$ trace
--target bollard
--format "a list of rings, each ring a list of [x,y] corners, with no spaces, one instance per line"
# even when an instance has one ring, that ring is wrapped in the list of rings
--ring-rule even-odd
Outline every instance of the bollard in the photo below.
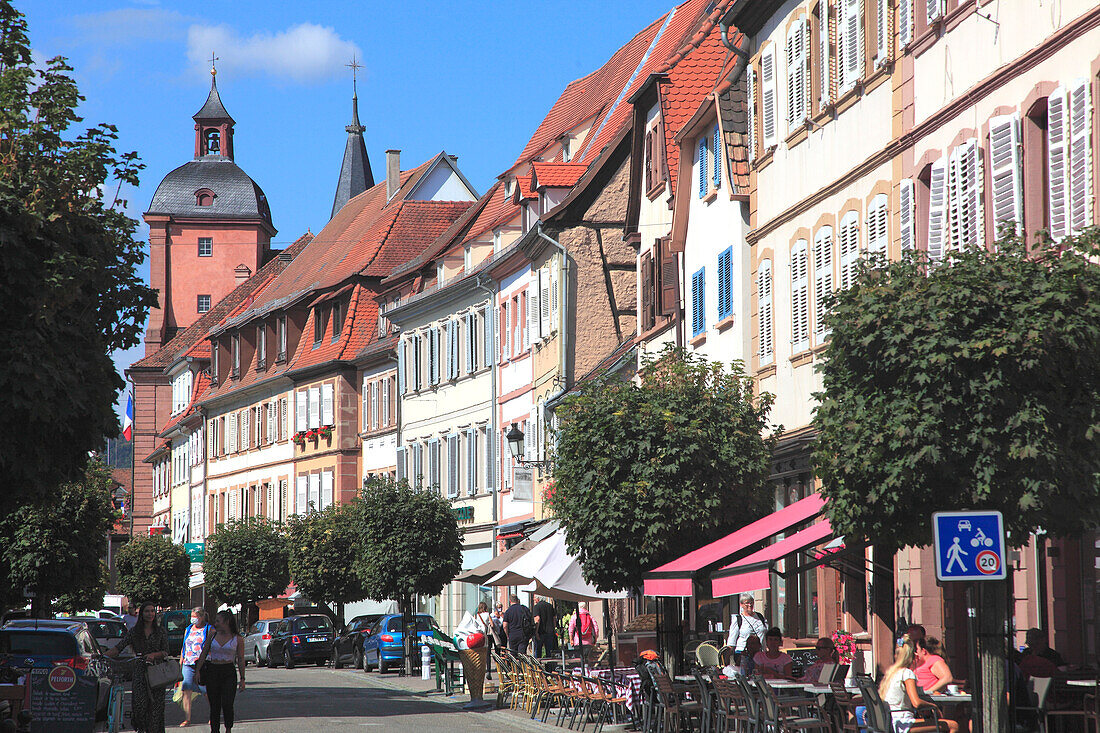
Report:
[[[421,679],[426,681],[431,679],[431,664],[430,647],[425,641],[422,644],[421,669]]]

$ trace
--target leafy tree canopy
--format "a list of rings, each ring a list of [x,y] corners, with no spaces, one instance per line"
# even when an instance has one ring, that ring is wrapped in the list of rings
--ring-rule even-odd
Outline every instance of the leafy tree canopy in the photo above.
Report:
[[[9,605],[19,602],[10,595],[29,587],[37,594],[34,611],[40,616],[49,615],[51,604],[56,601],[61,610],[76,611],[100,607],[106,587],[106,577],[102,561],[106,554],[109,532],[119,515],[114,506],[111,493],[115,486],[109,469],[96,459],[88,460],[82,480],[63,484],[45,498],[19,506],[0,519],[0,586],[6,586],[10,594],[5,600]]]
[[[230,606],[278,596],[285,591],[290,581],[286,538],[277,525],[265,519],[253,517],[241,520],[233,520],[221,525],[206,539],[203,569],[208,593]]]
[[[437,595],[461,570],[461,537],[450,501],[432,492],[414,490],[404,481],[398,482],[389,478],[375,478],[366,482],[356,506],[360,513],[361,547],[355,567],[363,581],[367,597],[375,600],[396,599],[405,611],[414,595]]]
[[[63,58],[50,59],[44,69],[34,69],[25,19],[8,0],[0,0],[0,247],[5,265],[0,270],[0,300],[6,307],[0,326],[0,343],[10,345],[0,363],[0,393],[5,394],[5,409],[0,412],[0,432],[7,442],[0,456],[0,481],[8,495],[1,511],[54,490],[64,481],[79,481],[89,451],[100,446],[101,436],[118,434],[115,400],[123,384],[109,356],[112,351],[136,345],[156,293],[143,283],[137,269],[143,258],[142,244],[134,237],[136,223],[124,213],[125,202],[116,198],[122,184],[136,185],[141,164],[136,154],[115,152],[116,127],[104,123],[72,136],[70,126],[81,121],[75,110],[82,98]]]
[[[354,504],[334,504],[323,510],[294,516],[289,519],[287,537],[290,573],[297,588],[313,601],[327,601],[340,604],[361,600],[368,596],[363,582],[354,569],[360,546],[361,529],[358,523],[361,513]]]
[[[833,332],[821,366],[824,388],[814,422],[820,432],[813,456],[836,532],[904,546],[931,543],[931,513],[940,510],[984,509],[1002,511],[1012,542],[1018,545],[1040,527],[1055,535],[1075,533],[1100,524],[1100,267],[1095,265],[1100,237],[1094,231],[1030,252],[1016,236],[1002,239],[993,253],[980,249],[952,253],[951,260],[929,272],[924,258],[910,255],[899,262],[864,262],[852,287],[835,295],[826,321]]]
[[[767,394],[754,397],[752,380],[736,362],[729,369],[680,349],[669,348],[643,366],[640,384],[611,380],[597,381],[584,385],[559,408],[561,423],[553,465],[554,486],[549,502],[565,529],[568,549],[580,559],[586,578],[602,591],[640,585],[643,573],[762,515],[771,494],[766,484],[775,437],[764,438],[772,397]]]
[[[166,536],[152,536],[145,538],[135,538],[119,550],[115,560],[118,576],[118,591],[139,604],[148,601],[164,606],[175,606],[189,596],[190,559],[183,547],[173,542]]]

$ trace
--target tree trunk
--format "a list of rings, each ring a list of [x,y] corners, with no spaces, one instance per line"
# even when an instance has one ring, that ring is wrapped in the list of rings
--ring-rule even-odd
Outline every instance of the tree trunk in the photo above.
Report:
[[[403,597],[400,602],[402,617],[404,658],[404,672],[405,676],[411,677],[413,673],[413,652],[414,646],[413,641],[415,634],[415,626],[410,606],[412,601],[407,597]]]
[[[1007,601],[1004,581],[988,581],[978,583],[977,630],[978,669],[976,673],[980,684],[975,690],[980,696],[980,700],[975,700],[975,706],[980,707],[982,724],[980,733],[1003,733],[1009,729],[1009,719],[1007,707],[1005,667],[1006,662],[1007,614]]]
[[[51,599],[46,595],[37,591],[32,599],[31,610],[31,617],[38,619],[49,619],[51,616]]]

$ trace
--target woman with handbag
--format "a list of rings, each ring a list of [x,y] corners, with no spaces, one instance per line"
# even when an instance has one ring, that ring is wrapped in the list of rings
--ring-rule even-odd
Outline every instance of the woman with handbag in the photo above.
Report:
[[[147,666],[162,661],[167,657],[167,634],[158,622],[155,605],[147,602],[140,605],[137,624],[127,631],[118,644],[105,653],[110,657],[117,657],[120,652],[129,646],[136,655],[132,686],[132,720],[136,733],[165,733],[164,715],[166,685],[151,687],[147,674]]]
[[[206,686],[210,709],[211,733],[220,733],[222,717],[224,717],[226,733],[232,730],[234,719],[234,704],[236,692],[245,690],[245,674],[244,641],[238,632],[235,616],[224,609],[215,615],[214,624],[215,633],[208,635],[196,665],[199,673],[199,682]],[[239,669],[239,683],[236,677]]]

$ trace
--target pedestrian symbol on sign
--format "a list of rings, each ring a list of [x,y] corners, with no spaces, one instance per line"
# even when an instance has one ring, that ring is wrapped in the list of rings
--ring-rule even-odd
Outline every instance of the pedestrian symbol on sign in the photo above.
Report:
[[[965,562],[960,559],[960,556],[965,556],[969,554],[961,549],[959,537],[955,537],[951,546],[947,552],[948,561],[947,570],[950,572],[955,565],[958,565],[960,571],[965,572],[966,568]]]

